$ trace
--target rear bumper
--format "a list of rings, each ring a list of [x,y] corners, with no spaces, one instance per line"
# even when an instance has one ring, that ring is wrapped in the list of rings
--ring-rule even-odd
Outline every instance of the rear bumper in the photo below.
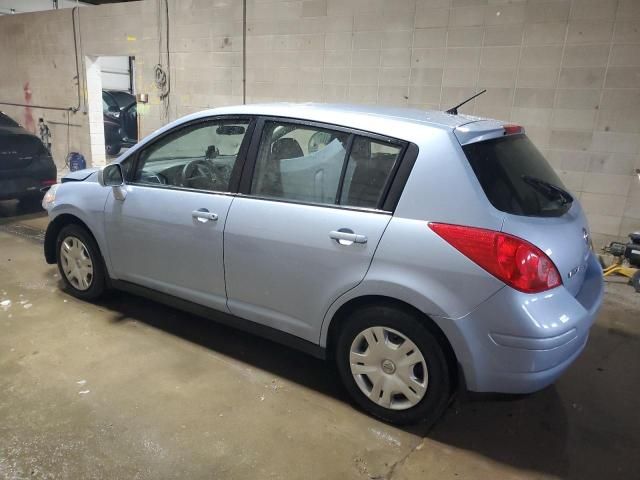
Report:
[[[19,198],[41,195],[41,190],[44,186],[41,182],[46,178],[26,177],[17,177],[19,178],[4,179],[0,179],[0,200],[3,200]],[[55,180],[55,172],[51,179]]]
[[[590,254],[583,287],[575,297],[563,287],[539,294],[524,294],[506,286],[464,318],[449,321],[445,331],[448,335],[461,365],[468,390],[481,392],[528,393],[539,390],[554,382],[571,364],[579,355],[586,345],[590,328],[595,320],[602,302],[604,290],[601,268],[594,254]]]
[[[49,156],[41,156],[33,159],[30,163],[19,168],[0,170],[0,200],[22,198],[32,196],[41,195],[41,189],[46,186],[42,182],[46,180],[51,180],[55,181],[57,177],[57,170],[52,158]]]

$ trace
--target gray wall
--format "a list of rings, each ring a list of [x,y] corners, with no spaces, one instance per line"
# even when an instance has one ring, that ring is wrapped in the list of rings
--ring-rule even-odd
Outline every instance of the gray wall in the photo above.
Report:
[[[53,9],[53,4],[52,0],[0,0],[0,15],[7,14],[12,14],[12,11],[16,13],[21,13],[39,11],[49,10]],[[75,6],[85,6],[85,2],[78,2],[75,0],[58,0],[58,8],[71,8]]]
[[[640,180],[635,171],[640,165],[640,0],[337,0],[273,1],[247,0],[247,102],[291,100],[406,105],[421,108],[446,108],[484,87],[488,92],[462,110],[468,113],[506,119],[523,124],[539,148],[543,150],[570,189],[580,197],[588,213],[595,239],[600,242],[640,229]],[[172,94],[166,116],[153,82],[153,66],[159,61],[157,0],[80,9],[81,55],[135,55],[138,91],[150,93],[151,103],[141,108],[141,128],[146,134],[171,119],[203,108],[242,102],[242,1],[174,0],[169,1]],[[70,10],[0,17],[0,101],[23,102],[25,82],[29,82],[35,104],[76,105],[74,52]],[[87,114],[71,114],[71,149],[89,152],[90,139]],[[53,130],[58,162],[66,152],[66,112],[44,112],[46,117],[65,123]],[[1,107],[22,121],[24,108]]]

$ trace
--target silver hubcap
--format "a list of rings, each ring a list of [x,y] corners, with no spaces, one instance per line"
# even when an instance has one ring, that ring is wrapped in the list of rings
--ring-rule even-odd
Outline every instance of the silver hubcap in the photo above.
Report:
[[[426,363],[424,357],[418,348],[408,337],[392,328],[378,326],[369,328],[358,334],[351,345],[350,356],[350,366],[353,377],[361,391],[372,401],[383,407],[396,410],[402,410],[410,408],[420,402],[426,393],[428,381],[428,375]]]
[[[87,290],[91,285],[93,277],[93,267],[92,262],[85,244],[76,237],[70,236],[65,238],[61,245],[60,254],[64,274],[66,278],[72,286],[79,290]]]

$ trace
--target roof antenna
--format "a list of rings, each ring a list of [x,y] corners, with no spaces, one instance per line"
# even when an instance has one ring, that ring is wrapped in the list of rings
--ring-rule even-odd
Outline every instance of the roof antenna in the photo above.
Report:
[[[447,110],[446,111],[447,114],[458,115],[458,108],[469,102],[477,97],[482,94],[486,92],[486,89],[483,89],[483,90],[470,97],[459,104]]]

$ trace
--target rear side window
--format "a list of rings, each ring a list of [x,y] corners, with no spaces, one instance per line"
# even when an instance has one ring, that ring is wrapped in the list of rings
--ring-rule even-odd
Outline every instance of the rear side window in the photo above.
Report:
[[[262,136],[251,186],[251,195],[308,203],[338,205],[367,208],[378,208],[403,147],[397,144],[318,127],[301,124],[266,122]]]
[[[346,155],[346,149],[349,135],[345,133],[301,125],[272,122],[266,122],[257,159],[256,167],[252,182],[251,193],[260,196],[284,199],[301,202],[335,204],[342,170]]]
[[[356,137],[353,144],[347,166],[340,202],[343,205],[368,208],[377,208],[384,192],[385,187],[395,164],[398,160],[401,152],[401,147],[394,145],[380,142],[363,137]]]
[[[497,209],[507,213],[526,216],[560,216],[567,212],[571,206],[571,197],[559,178],[543,156],[525,135],[521,134],[483,141],[462,146],[470,164],[491,204]]]

